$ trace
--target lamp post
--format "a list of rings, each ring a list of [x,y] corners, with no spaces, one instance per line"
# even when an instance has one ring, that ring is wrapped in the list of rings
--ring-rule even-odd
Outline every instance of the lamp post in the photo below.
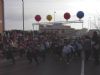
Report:
[[[90,25],[89,23],[90,27],[89,27],[91,31],[91,17],[89,17],[89,19]]]
[[[22,10],[23,22],[23,32],[24,30],[24,0],[22,0]]]

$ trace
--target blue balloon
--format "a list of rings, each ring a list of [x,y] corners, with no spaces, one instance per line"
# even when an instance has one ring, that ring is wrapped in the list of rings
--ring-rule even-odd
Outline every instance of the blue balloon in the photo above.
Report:
[[[84,17],[84,12],[82,11],[78,11],[77,13],[77,17],[80,19]]]

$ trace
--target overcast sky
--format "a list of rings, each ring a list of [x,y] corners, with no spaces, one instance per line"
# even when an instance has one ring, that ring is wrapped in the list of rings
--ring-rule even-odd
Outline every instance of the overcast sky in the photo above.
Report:
[[[71,15],[71,19],[69,20],[78,20],[76,16],[76,13],[81,10],[82,11],[86,14],[85,15],[83,19],[84,21],[84,27],[89,28],[88,23],[89,25],[89,18],[94,19],[94,15],[97,18],[100,12],[100,8],[99,7],[100,1],[98,0],[24,0],[24,8],[25,12],[24,10],[25,16],[25,30],[31,30],[33,29],[32,24],[32,23],[36,23],[35,19],[34,21],[34,16],[38,14],[42,16],[42,18],[41,22],[47,22],[46,17],[49,14],[53,16],[51,17],[54,17],[54,11],[56,12],[55,15],[56,22],[57,21],[65,21],[65,18],[64,20],[63,16],[65,12],[69,12]],[[5,4],[5,29],[7,30],[18,29],[22,29],[20,30],[24,29],[22,27],[23,20],[22,22],[22,0],[4,0]],[[81,28],[81,24],[69,24],[74,28]],[[54,21],[53,19],[51,20]]]

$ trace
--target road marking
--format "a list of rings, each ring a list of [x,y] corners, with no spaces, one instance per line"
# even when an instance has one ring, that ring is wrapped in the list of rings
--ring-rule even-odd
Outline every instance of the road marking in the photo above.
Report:
[[[84,60],[82,60],[81,72],[81,75],[84,75]]]
[[[85,63],[84,56],[84,52],[82,50],[82,60],[81,71],[81,75],[84,75],[84,63],[85,65],[84,61]]]

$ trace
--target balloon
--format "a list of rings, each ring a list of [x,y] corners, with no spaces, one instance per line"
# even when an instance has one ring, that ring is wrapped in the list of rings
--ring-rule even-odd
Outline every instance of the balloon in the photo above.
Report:
[[[36,15],[35,18],[35,20],[39,22],[41,20],[41,16],[40,15]]]
[[[77,13],[77,17],[80,19],[84,17],[84,12],[82,11],[78,11]]]
[[[64,15],[64,17],[66,20],[70,19],[71,16],[70,13],[66,12]]]
[[[50,21],[52,20],[52,16],[51,15],[47,15],[47,20]]]

